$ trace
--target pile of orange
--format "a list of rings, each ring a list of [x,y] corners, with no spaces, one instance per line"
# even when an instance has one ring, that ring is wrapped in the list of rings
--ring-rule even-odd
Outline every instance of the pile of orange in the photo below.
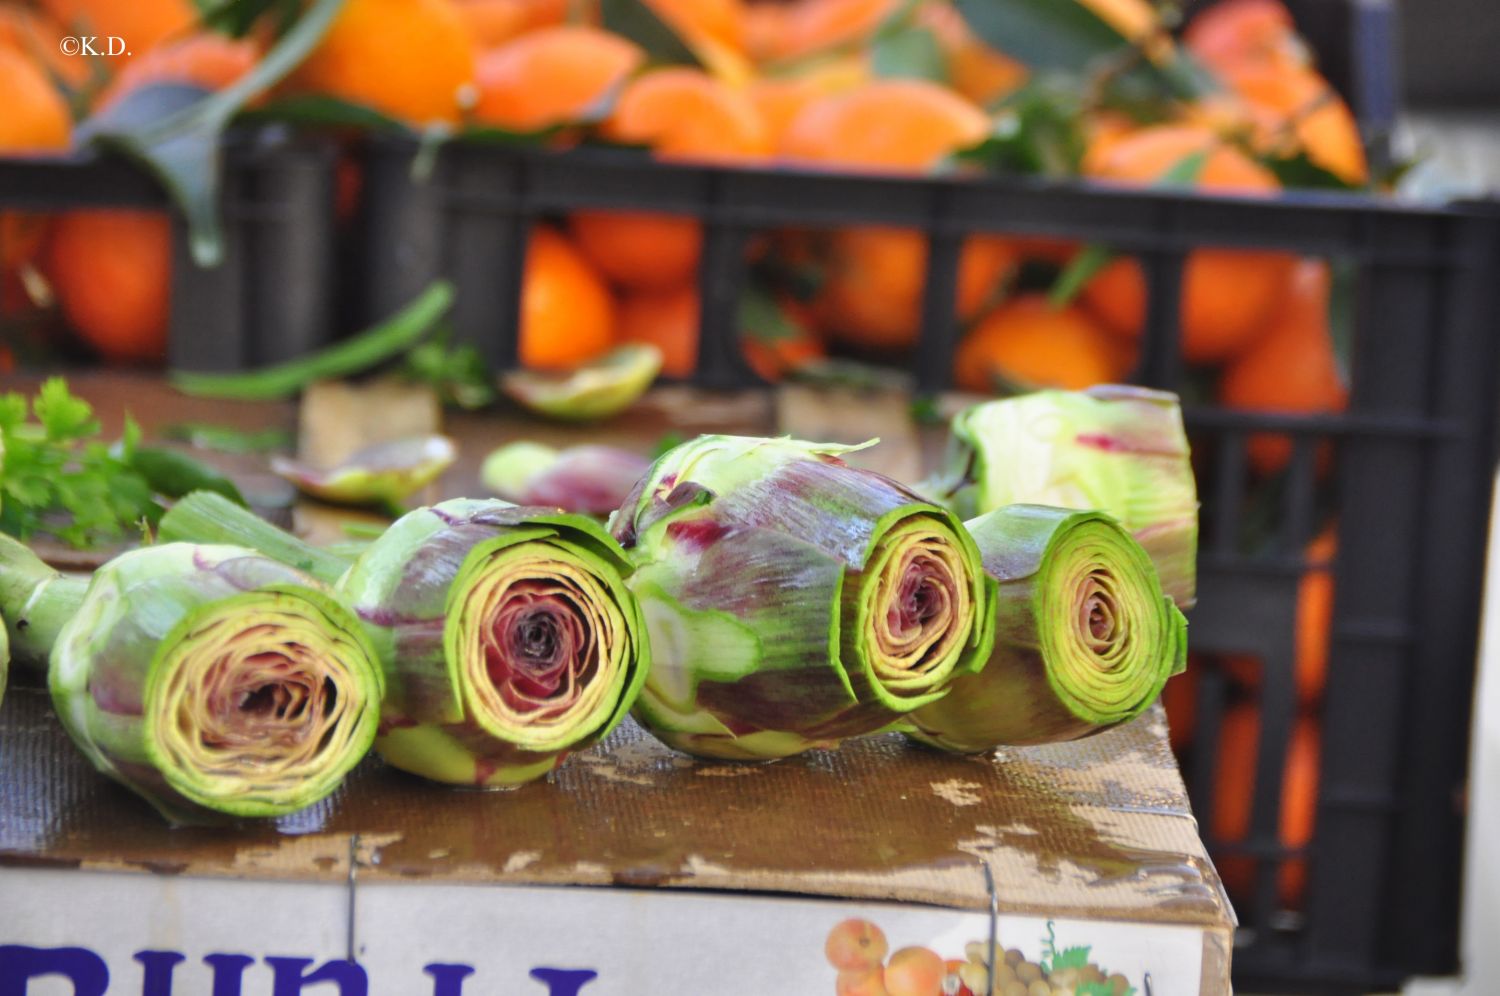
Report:
[[[281,95],[321,95],[368,107],[413,126],[501,129],[563,146],[584,137],[647,148],[659,158],[807,170],[917,174],[937,170],[997,132],[1005,98],[1028,81],[1027,68],[981,39],[949,0],[639,0],[696,57],[701,67],[662,64],[645,45],[608,29],[594,0],[347,0],[319,45],[281,85]],[[1103,106],[1086,106],[1076,125],[1088,148],[1077,172],[1107,182],[1150,185],[1173,181],[1236,196],[1273,196],[1280,186],[1262,160],[1297,153],[1352,183],[1369,176],[1349,111],[1319,76],[1279,0],[1225,0],[1189,23],[1181,42],[1226,85],[1212,100],[1168,102],[1137,119]],[[69,106],[96,111],[155,81],[179,81],[219,89],[251,71],[262,45],[208,34],[189,0],[43,0],[38,6],[0,0],[0,81],[11,105],[0,125],[0,155],[59,151],[70,141]],[[637,212],[582,212],[546,220],[527,265],[523,357],[546,367],[582,363],[620,341],[652,341],[664,350],[669,375],[688,376],[698,360],[697,288],[704,232],[694,218]],[[1131,374],[1149,302],[1144,270],[1135,258],[1116,258],[1089,278],[1073,302],[1045,301],[1036,276],[1066,269],[1079,246],[979,233],[962,244],[954,312],[961,331],[954,380],[969,391],[1079,385]],[[784,312],[776,334],[748,329],[758,365],[774,374],[831,349],[907,364],[920,343],[929,243],[919,230],[867,226],[775,238],[752,255],[757,290]],[[1239,406],[1295,411],[1337,411],[1344,395],[1311,304],[1318,290],[1292,259],[1275,253],[1205,247],[1188,256],[1179,311],[1184,359],[1219,372],[1225,399]],[[10,275],[27,266],[48,278],[63,315],[83,339],[111,359],[161,356],[172,261],[162,218],[87,212],[49,229],[39,218],[0,216],[0,263]],[[1084,5],[1155,62],[1172,58],[1175,42],[1147,0],[1063,0]],[[926,33],[940,63],[937,78],[889,74],[874,50],[899,32]],[[79,27],[128,39],[130,54],[94,60],[60,56],[55,38]],[[1286,440],[1256,438],[1251,445],[1253,466],[1268,473],[1286,462]],[[1278,381],[1264,372],[1281,364],[1305,367],[1307,375]],[[340,190],[357,198],[358,169],[346,163]]]

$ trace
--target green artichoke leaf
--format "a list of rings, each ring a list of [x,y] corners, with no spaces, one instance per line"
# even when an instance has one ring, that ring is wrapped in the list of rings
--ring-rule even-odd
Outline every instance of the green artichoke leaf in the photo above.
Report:
[[[1131,386],[1105,385],[1079,392],[1044,391],[973,406],[955,416],[943,473],[922,489],[939,498],[966,520],[1011,504],[1032,503],[1079,510],[1096,509],[1116,517],[1152,556],[1165,591],[1181,608],[1190,608],[1195,598],[1198,499],[1179,402],[1175,394]]]
[[[650,466],[650,461],[637,453],[606,445],[578,445],[560,451],[533,441],[517,441],[497,449],[487,456],[481,467],[481,481],[503,499],[522,505],[551,506],[571,512],[602,516],[616,510]]]
[[[433,483],[456,459],[457,447],[449,437],[430,435],[377,444],[358,451],[338,465],[330,468],[317,468],[283,456],[272,457],[271,470],[295,485],[303,493],[332,503],[352,505],[378,505],[399,510],[403,503],[414,494]]]
[[[996,628],[990,659],[980,672],[957,679],[949,696],[913,712],[907,721],[917,740],[959,752],[978,752],[998,746],[1055,742],[1088,736],[1135,717],[1156,701],[1167,679],[1182,670],[1186,653],[1186,619],[1164,593],[1148,554],[1117,521],[1105,514],[1013,504],[967,523],[981,551],[985,570],[997,581]]]
[[[513,400],[530,411],[564,421],[585,421],[606,418],[625,410],[648,390],[661,370],[663,355],[658,347],[647,344],[632,344],[619,347],[594,362],[563,374],[529,370],[510,371],[501,377],[500,388]]]
[[[98,769],[138,793],[174,823],[203,823],[238,817],[275,817],[299,810],[330,795],[371,747],[377,728],[384,681],[359,621],[312,578],[245,548],[171,543],[134,550],[109,562],[95,574],[74,616],[62,626],[50,658],[49,685],[58,715],[75,742]]]

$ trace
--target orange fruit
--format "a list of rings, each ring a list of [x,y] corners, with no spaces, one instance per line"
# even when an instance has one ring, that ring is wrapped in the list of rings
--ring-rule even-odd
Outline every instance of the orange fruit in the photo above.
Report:
[[[6,154],[46,152],[64,149],[69,145],[71,134],[71,119],[66,102],[36,63],[21,52],[0,44],[0,94],[4,94],[5,110],[0,116],[0,151]]]
[[[930,30],[940,46],[946,63],[948,82],[958,93],[980,105],[987,106],[1015,90],[1028,79],[1029,72],[1023,64],[986,44],[975,35],[956,8],[946,3],[928,2],[918,10],[918,23]]]
[[[931,81],[911,79],[877,80],[848,92],[815,100],[799,113],[783,136],[779,151],[784,157],[801,162],[886,171],[928,171],[953,152],[979,142],[989,130],[989,119],[975,104]]]
[[[95,111],[101,111],[116,103],[128,93],[147,85],[158,83],[178,83],[195,85],[209,90],[217,90],[231,85],[251,70],[260,55],[252,42],[232,40],[219,35],[203,33],[168,42],[130,61],[116,76],[99,96]]]
[[[669,377],[687,378],[692,376],[697,364],[699,328],[699,296],[696,286],[688,285],[665,291],[652,291],[629,294],[621,297],[618,313],[619,340],[624,343],[644,343],[657,346],[663,353],[662,373]]]
[[[1306,68],[1310,63],[1310,55],[1298,37],[1291,14],[1279,0],[1226,0],[1211,6],[1193,18],[1183,33],[1183,42],[1199,61],[1217,72],[1221,72],[1254,64],[1273,66],[1279,68]]]
[[[1368,163],[1358,125],[1350,109],[1323,77],[1312,70],[1249,66],[1224,75],[1227,82],[1250,107],[1255,118],[1257,147],[1266,152],[1284,154],[1301,149],[1312,162],[1350,184],[1359,185],[1369,181]]]
[[[528,11],[524,5],[514,0],[453,0],[453,7],[468,32],[476,51],[483,52],[503,44],[523,34],[530,28]]]
[[[811,306],[820,327],[834,339],[880,349],[909,348],[918,341],[927,257],[927,240],[918,230],[879,227],[859,227],[838,231],[829,236],[823,281]],[[961,250],[956,312],[962,322],[973,319],[1018,262],[1011,243],[993,236],[971,236]]]
[[[1331,276],[1326,262],[1308,259],[1297,263],[1286,302],[1263,336],[1250,349],[1227,365],[1220,381],[1220,400],[1227,405],[1248,410],[1309,414],[1340,412],[1347,407],[1348,395],[1333,347],[1329,318]],[[1282,435],[1252,434],[1246,450],[1250,465],[1263,475],[1281,470],[1291,458],[1292,441]]]
[[[65,56],[60,49],[60,39],[69,35],[69,31],[42,12],[10,3],[0,4],[0,47],[10,47],[33,60],[50,76],[72,90],[78,90],[86,86],[93,74],[92,61],[88,56]]]
[[[864,44],[881,24],[898,9],[901,0],[803,0],[792,7],[786,46],[778,58],[794,58],[840,46],[856,46]]]
[[[1262,331],[1285,294],[1293,259],[1284,253],[1205,249],[1190,253],[1185,268],[1181,317],[1183,355],[1191,363],[1218,363],[1244,350]],[[1221,140],[1210,130],[1199,126],[1163,125],[1141,129],[1132,135],[1115,139],[1106,151],[1088,162],[1090,176],[1139,184],[1156,184],[1191,155],[1205,156],[1193,186],[1225,193],[1270,194],[1279,189],[1273,174]],[[1105,267],[1083,290],[1083,303],[1115,331],[1127,337],[1139,336],[1144,322],[1147,295],[1143,271],[1134,259],[1124,258]]]
[[[696,274],[702,245],[701,225],[693,218],[656,212],[575,212],[569,224],[579,249],[612,281],[627,288],[661,290],[692,281]]]
[[[627,83],[603,131],[614,141],[650,146],[659,157],[719,161],[744,161],[764,158],[770,151],[770,139],[765,126],[748,95],[699,70],[681,67],[668,67],[647,72]]]
[[[851,90],[867,82],[871,72],[868,59],[857,56],[820,61],[806,71],[794,75],[756,78],[748,84],[747,93],[760,114],[773,143],[779,145],[788,128],[805,107],[818,98]]]
[[[894,952],[890,957],[884,972],[884,985],[888,996],[934,996],[941,993],[946,970],[946,963],[936,952],[924,947],[907,947]]]
[[[24,54],[0,42],[0,94],[4,94],[5,112],[0,117],[0,155],[60,152],[69,146],[71,135],[71,118],[65,101],[48,80],[42,70]],[[32,258],[40,247],[48,221],[44,216],[17,212],[0,212],[0,276]]]
[[[754,2],[746,5],[743,14],[745,45],[746,54],[756,62],[774,61],[786,45],[790,30],[789,26],[794,5],[775,2]]]
[[[447,0],[348,0],[317,47],[293,74],[288,86],[297,91],[319,93],[368,107],[419,126],[435,122],[459,122],[461,92],[474,78],[474,46],[464,21]]]
[[[600,112],[612,91],[642,64],[646,55],[635,43],[595,27],[565,25],[539,29],[483,54],[477,59],[475,83],[479,94],[471,115],[476,122],[522,131],[533,131],[580,120]]]
[[[1053,308],[1042,294],[1028,293],[1013,298],[982,319],[961,341],[955,360],[955,380],[960,389],[991,394],[1001,381],[1027,387],[1052,387],[1079,390],[1095,384],[1115,382],[1130,371],[1110,334],[1078,307]]]
[[[532,30],[541,27],[566,23],[573,19],[576,10],[580,19],[588,23],[596,23],[598,14],[596,2],[580,2],[580,0],[511,0],[525,12],[525,30]]]
[[[1249,835],[1255,786],[1260,726],[1256,705],[1244,703],[1229,707],[1222,719],[1216,764],[1213,806],[1209,824],[1214,837],[1227,842],[1241,842]],[[1321,735],[1315,719],[1304,715],[1295,721],[1282,774],[1278,834],[1282,846],[1301,849],[1311,841],[1315,825]],[[1228,891],[1245,897],[1253,888],[1256,859],[1246,855],[1215,857],[1215,865]],[[1301,905],[1306,883],[1306,865],[1303,859],[1289,859],[1282,863],[1278,877],[1281,902],[1293,907]]]
[[[71,35],[97,36],[96,48],[107,52],[110,36],[122,39],[126,54],[102,56],[108,65],[119,67],[143,55],[167,39],[191,31],[198,22],[198,11],[190,0],[42,0],[41,7]],[[82,55],[75,57],[87,61],[91,56]]]
[[[1080,166],[1084,175],[1097,175],[1107,162],[1119,143],[1135,134],[1139,126],[1133,119],[1121,112],[1106,110],[1099,110],[1088,114],[1083,123],[1086,147]]]
[[[1162,182],[1165,176],[1190,156],[1201,154],[1205,158],[1191,186],[1217,192],[1256,195],[1273,195],[1280,187],[1271,172],[1221,140],[1210,130],[1199,126],[1166,124],[1144,127],[1116,141],[1107,153],[1096,157],[1089,174],[1096,178],[1147,185]]]
[[[749,6],[746,13],[746,47],[750,55],[759,61],[774,62],[790,61],[834,49],[853,49],[863,47],[879,26],[899,8],[901,0],[800,0],[794,4],[758,3]]]
[[[109,361],[161,361],[165,351],[169,317],[172,252],[170,223],[165,212],[106,210],[66,213],[56,220],[46,256],[46,272],[63,314],[75,332]]]
[[[1296,629],[1295,633],[1297,686],[1301,703],[1312,704],[1321,700],[1326,683],[1331,636],[1334,593],[1333,560],[1337,552],[1338,534],[1336,525],[1330,525],[1309,543],[1304,550],[1307,567],[1299,583]]]
[[[529,368],[562,370],[571,369],[598,357],[615,345],[615,305],[606,284],[586,259],[567,239],[550,227],[537,226],[530,235],[522,280],[519,360]]]

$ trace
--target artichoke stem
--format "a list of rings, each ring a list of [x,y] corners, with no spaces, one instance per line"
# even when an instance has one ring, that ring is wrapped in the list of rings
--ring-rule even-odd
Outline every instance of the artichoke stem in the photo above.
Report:
[[[13,659],[21,664],[44,668],[62,626],[77,612],[88,585],[88,577],[62,574],[47,565],[22,543],[7,536],[0,535],[0,617],[4,620]]]
[[[329,584],[336,582],[353,561],[331,551],[313,546],[264,520],[249,510],[213,492],[195,491],[179,501],[163,516],[159,528],[159,538],[165,542],[181,541],[205,544],[224,544],[248,547],[276,561],[298,569]]]

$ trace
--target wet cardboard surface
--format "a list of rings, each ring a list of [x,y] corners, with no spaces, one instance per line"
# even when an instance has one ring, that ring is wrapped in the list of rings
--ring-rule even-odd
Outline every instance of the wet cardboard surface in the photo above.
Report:
[[[0,718],[0,864],[341,881],[355,861],[361,878],[511,883],[687,887],[888,900],[986,910],[989,902],[982,862],[990,866],[1004,912],[1224,926],[1231,916],[1196,833],[1158,712],[1086,742],[1057,747],[1014,749],[983,757],[956,757],[909,745],[899,736],[880,736],[766,765],[707,763],[670,751],[629,722],[597,749],[575,756],[549,779],[507,792],[464,791],[431,784],[366,760],[336,795],[292,817],[219,826],[169,829],[149,806],[94,772],[61,731],[44,688],[23,685],[8,692]]]
[[[989,865],[1002,911],[1064,917],[1107,918],[1203,926],[1222,942],[1234,918],[1197,833],[1158,707],[1135,722],[1080,743],[962,758],[914,747],[892,734],[761,766],[707,763],[674,753],[628,722],[597,749],[575,756],[549,779],[511,792],[489,793],[442,788],[366,760],[336,795],[293,817],[214,828],[169,829],[148,806],[101,776],[71,747],[35,677],[19,675],[0,709],[0,863],[309,880],[345,879],[353,866],[361,878],[739,890],[989,908],[984,865]],[[463,455],[439,486],[443,495],[478,494],[477,467],[489,449],[521,437],[561,445],[588,439],[650,452],[664,436],[698,432],[787,433],[851,441],[880,425],[888,441],[857,456],[857,462],[904,477],[930,470],[938,454],[927,429],[902,428],[906,402],[895,396],[834,397],[801,389],[722,396],[666,387],[639,403],[631,417],[584,430],[539,423],[518,415],[459,415],[446,422]],[[94,401],[109,432],[127,406],[147,428],[193,418],[253,427],[296,424],[294,406],[187,403],[149,378],[79,378],[74,388]]]

